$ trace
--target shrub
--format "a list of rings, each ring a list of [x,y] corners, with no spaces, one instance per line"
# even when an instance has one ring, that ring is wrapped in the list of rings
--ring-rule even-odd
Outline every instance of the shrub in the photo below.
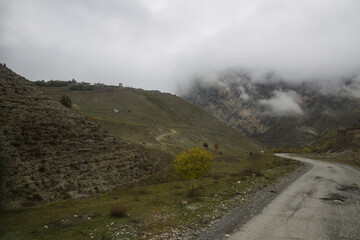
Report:
[[[310,149],[306,147],[305,146],[302,150],[302,152],[307,153],[311,153],[311,149]]]
[[[219,148],[219,144],[218,143],[214,143],[214,149],[218,149]]]
[[[206,143],[203,143],[203,147],[208,148],[208,143],[204,142]]]
[[[110,209],[110,214],[112,217],[121,218],[125,217],[127,216],[126,212],[127,214],[127,209],[124,207],[119,207],[117,206]]]
[[[76,83],[75,79],[74,79],[70,81],[54,80],[46,81],[46,82],[43,80],[39,80],[35,82],[35,85],[39,86],[48,87],[64,87],[69,86]]]
[[[90,85],[90,83],[82,82],[78,83],[78,82],[75,83],[70,85],[69,89],[71,90],[84,91],[91,91],[95,89],[95,86],[94,85]]]
[[[273,148],[271,151],[271,153],[281,153],[286,152],[281,148]]]
[[[63,95],[60,101],[61,104],[68,108],[71,108],[71,103],[72,105],[71,98],[69,96],[65,95]]]
[[[184,180],[190,180],[203,175],[209,172],[211,168],[213,160],[213,157],[211,153],[204,149],[195,147],[184,152],[176,157],[175,162],[174,169],[174,173],[176,177]]]

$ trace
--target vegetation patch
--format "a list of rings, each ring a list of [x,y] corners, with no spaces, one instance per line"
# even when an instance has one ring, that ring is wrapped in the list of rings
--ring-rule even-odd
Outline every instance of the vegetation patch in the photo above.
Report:
[[[67,95],[63,95],[60,100],[60,103],[66,107],[69,108],[71,108],[72,102],[71,103],[71,98]]]
[[[127,209],[123,206],[115,206],[110,209],[110,215],[113,217],[118,218],[122,218],[127,216]]]
[[[206,226],[223,215],[230,210],[229,205],[232,201],[242,202],[241,198],[269,184],[279,177],[299,167],[299,162],[284,159],[265,154],[261,155],[255,154],[246,158],[240,158],[236,161],[221,161],[215,158],[213,165],[208,174],[189,180],[170,180],[152,185],[118,189],[89,199],[77,200],[70,199],[41,206],[24,208],[13,210],[0,211],[0,237],[5,239],[11,233],[23,239],[83,239],[92,237],[96,239],[149,239],[161,236],[166,239],[176,236],[183,236],[192,231]],[[258,169],[262,174],[252,175],[243,169],[253,169],[257,165],[262,166]],[[190,186],[194,186],[192,191]]]
[[[175,178],[186,180],[190,180],[202,176],[210,171],[212,166],[213,158],[212,154],[208,151],[203,149],[194,147],[194,148],[184,152],[176,157],[174,166],[171,172]]]

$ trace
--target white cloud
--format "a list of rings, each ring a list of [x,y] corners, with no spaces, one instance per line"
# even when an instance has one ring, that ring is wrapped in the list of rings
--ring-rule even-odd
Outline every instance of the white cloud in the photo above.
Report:
[[[259,100],[260,104],[265,106],[268,107],[269,111],[264,113],[269,114],[277,116],[298,116],[303,115],[303,110],[302,110],[300,105],[301,101],[298,95],[293,91],[284,92],[276,90],[273,92],[274,96],[272,98],[268,99],[263,99]]]

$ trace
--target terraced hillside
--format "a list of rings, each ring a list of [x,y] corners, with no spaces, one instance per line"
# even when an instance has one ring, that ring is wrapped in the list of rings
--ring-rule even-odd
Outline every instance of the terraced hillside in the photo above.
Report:
[[[171,159],[170,155],[160,150],[144,148],[130,143],[109,133],[98,125],[73,110],[68,109],[52,98],[42,92],[29,81],[13,72],[5,66],[0,65],[0,155],[0,208],[12,208],[68,198],[81,198],[122,186],[148,179],[157,174],[163,173]]]

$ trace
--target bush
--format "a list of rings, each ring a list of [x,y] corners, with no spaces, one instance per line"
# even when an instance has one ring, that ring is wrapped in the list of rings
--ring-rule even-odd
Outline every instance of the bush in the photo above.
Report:
[[[285,150],[281,148],[273,148],[271,151],[271,153],[283,153],[287,151],[283,151]]]
[[[307,153],[311,153],[311,149],[310,149],[306,147],[305,146],[302,150],[302,152]]]
[[[219,148],[219,144],[218,143],[214,143],[214,149],[218,149]]]
[[[90,83],[82,82],[78,83],[75,83],[71,85],[70,85],[69,89],[75,91],[73,90],[82,91],[91,91],[95,89],[95,86],[94,85],[90,85]]]
[[[184,152],[176,157],[175,162],[174,169],[174,173],[176,177],[184,180],[190,180],[196,178],[205,174],[209,172],[211,168],[213,160],[213,157],[211,153],[204,149],[196,147]]]
[[[76,83],[75,79],[74,79],[70,81],[55,80],[51,80],[46,82],[43,80],[39,80],[35,82],[35,85],[39,86],[48,87],[64,87],[69,86]]]
[[[72,102],[71,103],[71,98],[69,96],[65,95],[63,95],[60,101],[61,104],[68,108],[71,108]]]
[[[204,142],[206,143],[203,143],[203,147],[206,148],[208,148],[208,143]]]
[[[117,207],[112,207],[114,208],[110,209],[110,214],[112,217],[121,218],[125,217],[127,216],[126,212],[127,214],[127,209],[125,207],[121,207],[115,206]]]

